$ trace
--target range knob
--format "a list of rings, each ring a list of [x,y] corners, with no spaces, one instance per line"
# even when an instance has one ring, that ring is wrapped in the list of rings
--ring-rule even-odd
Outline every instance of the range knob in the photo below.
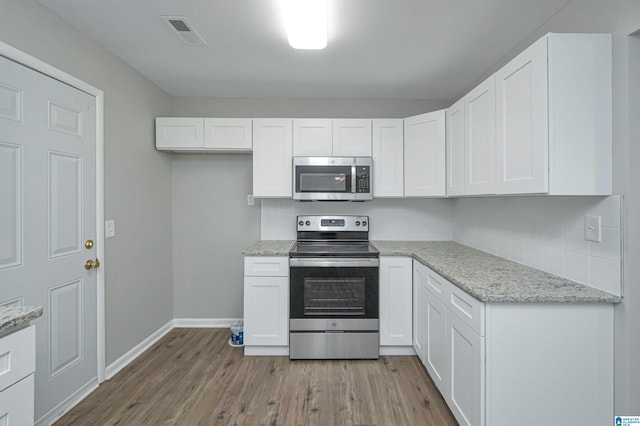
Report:
[[[306,226],[310,226],[311,224],[311,222],[309,221],[307,221],[305,222]]]
[[[356,226],[360,226],[360,221],[356,221],[355,224]]]
[[[367,224],[366,220],[365,222],[364,220],[362,223],[362,226],[366,226]]]
[[[298,224],[299,226],[303,226],[304,224],[304,222],[303,221],[299,221]]]

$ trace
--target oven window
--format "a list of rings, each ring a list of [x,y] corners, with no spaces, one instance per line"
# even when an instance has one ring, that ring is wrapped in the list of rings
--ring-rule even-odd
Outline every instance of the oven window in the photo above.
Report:
[[[338,316],[362,316],[365,312],[365,278],[304,278],[304,316],[325,316],[329,315]]]

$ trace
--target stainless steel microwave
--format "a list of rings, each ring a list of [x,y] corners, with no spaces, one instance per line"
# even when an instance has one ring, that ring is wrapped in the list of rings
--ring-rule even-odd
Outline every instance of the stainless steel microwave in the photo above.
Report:
[[[293,157],[293,196],[294,200],[363,201],[372,199],[372,157]]]

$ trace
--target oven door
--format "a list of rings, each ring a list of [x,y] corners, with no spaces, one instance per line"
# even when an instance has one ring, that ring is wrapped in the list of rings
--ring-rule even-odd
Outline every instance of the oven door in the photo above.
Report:
[[[379,306],[379,290],[378,286],[379,258],[290,258],[290,331],[323,331],[378,330]]]

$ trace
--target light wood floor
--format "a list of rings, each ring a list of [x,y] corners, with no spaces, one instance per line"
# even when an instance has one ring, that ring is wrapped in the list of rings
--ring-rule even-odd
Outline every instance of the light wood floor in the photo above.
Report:
[[[228,346],[229,329],[175,329],[113,378],[101,384],[99,388],[58,421],[55,425],[321,425],[457,425],[455,420],[418,359],[412,356],[384,356],[376,361],[291,361],[285,357],[244,357],[242,349]]]

